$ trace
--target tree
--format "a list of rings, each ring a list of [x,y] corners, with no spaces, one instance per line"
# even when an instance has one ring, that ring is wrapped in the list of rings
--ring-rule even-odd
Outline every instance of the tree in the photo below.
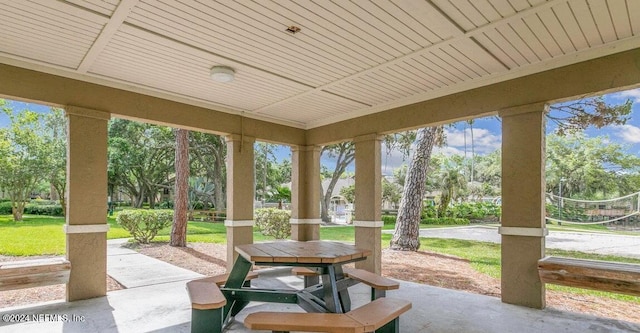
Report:
[[[321,153],[326,153],[330,157],[335,158],[336,164],[334,170],[330,175],[330,180],[326,190],[322,190],[321,197],[322,197],[321,204],[321,219],[325,222],[330,222],[330,218],[328,212],[328,207],[329,207],[333,191],[337,182],[345,171],[348,165],[352,163],[355,157],[355,145],[351,142],[342,142],[342,143],[324,146]]]
[[[598,199],[602,197],[609,197],[628,194],[638,190],[627,186],[629,180],[639,170],[640,160],[636,156],[623,152],[623,146],[609,142],[608,138],[604,137],[587,138],[579,133],[565,136],[551,135],[547,136],[546,185],[547,192],[560,193],[559,187],[562,183],[562,194],[566,197],[589,199]],[[619,170],[625,170],[624,174]]]
[[[63,110],[58,108],[51,108],[51,112],[44,116],[44,126],[46,134],[44,137],[45,145],[49,150],[49,155],[51,163],[48,176],[48,180],[59,201],[63,211],[63,215],[66,215],[66,146],[67,142],[66,121]]]
[[[463,175],[459,172],[459,168],[446,167],[443,171],[440,177],[440,186],[441,194],[440,203],[438,209],[438,216],[442,217],[446,216],[446,213],[450,202],[456,199],[456,193],[461,189],[466,187],[466,181]]]
[[[174,170],[174,162],[175,140],[171,128],[164,126],[159,126],[120,119],[115,119],[110,122],[109,129],[109,143],[108,152],[109,156],[108,177],[110,194],[113,195],[116,188],[121,188],[131,197],[133,206],[140,208],[148,198],[149,208],[154,208],[159,190],[172,187],[169,180],[170,175]]]
[[[439,133],[442,133],[442,127],[436,126],[424,128],[417,130],[416,147],[408,168],[404,187],[398,211],[397,220],[393,236],[391,240],[390,247],[396,250],[410,250],[415,251],[419,249],[420,245],[418,237],[419,231],[420,216],[422,209],[422,199],[425,193],[427,172],[433,148],[436,143]]]
[[[190,155],[192,158],[191,170],[193,175],[197,175],[203,177],[198,180],[199,185],[197,189],[191,189],[197,192],[205,184],[211,184],[206,192],[208,196],[212,196],[214,205],[217,210],[224,210],[226,205],[226,167],[225,163],[226,153],[226,144],[223,137],[211,134],[198,132],[190,132]]]
[[[170,246],[181,247],[185,247],[187,242],[186,240],[189,190],[189,131],[185,129],[174,129],[176,146],[175,153],[175,176],[174,199],[174,208],[173,223],[170,238]]]
[[[419,231],[420,213],[422,209],[422,201],[424,193],[424,185],[426,178],[426,168],[429,163],[432,148],[438,134],[434,131],[430,131],[425,135],[424,130],[419,131],[416,150],[413,159],[418,158],[418,162],[411,161],[402,197],[395,230],[391,243],[392,249],[417,251],[419,247]],[[598,128],[611,124],[622,125],[629,119],[632,104],[630,100],[620,105],[607,105],[602,96],[573,102],[558,104],[550,107],[554,112],[547,115],[549,120],[558,124],[557,134],[562,134],[581,130],[591,126]],[[428,154],[423,150],[428,147]]]
[[[26,110],[16,113],[10,108],[6,106],[6,102],[0,99],[0,105],[3,111],[9,118],[11,123],[9,127],[0,129],[0,187],[7,192],[12,205],[12,214],[15,221],[22,221],[24,209],[31,193],[46,176],[50,174],[51,165],[50,158],[50,150],[45,141],[42,116],[35,112]]]

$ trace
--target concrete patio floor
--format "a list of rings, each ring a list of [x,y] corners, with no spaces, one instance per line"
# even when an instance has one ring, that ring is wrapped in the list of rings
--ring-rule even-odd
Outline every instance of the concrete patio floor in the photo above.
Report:
[[[39,305],[0,309],[0,332],[190,332],[190,303],[185,290],[185,280],[114,291],[104,297],[70,303],[54,302]],[[550,309],[540,311],[502,303],[496,298],[406,282],[401,282],[400,289],[387,293],[388,297],[407,299],[413,302],[413,308],[401,317],[401,332],[411,333],[418,332],[516,332],[520,333],[559,332],[640,332],[640,324],[558,311]],[[254,286],[273,288],[302,288],[302,279],[289,275],[289,269],[271,269],[260,272],[261,277],[253,281]],[[236,317],[235,321],[226,332],[253,332],[243,326],[242,321],[248,313],[261,310],[282,311],[302,311],[298,306],[289,304],[252,303]],[[358,285],[350,289],[353,304],[355,308],[368,301],[369,291],[366,286]],[[39,322],[9,323],[6,315],[28,315],[41,314]],[[57,315],[66,315],[66,320],[55,320]]]

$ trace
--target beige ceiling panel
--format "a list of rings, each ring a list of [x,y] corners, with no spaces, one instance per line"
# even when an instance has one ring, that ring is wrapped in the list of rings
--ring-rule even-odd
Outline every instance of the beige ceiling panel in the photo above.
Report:
[[[393,17],[395,21],[392,26],[402,30],[407,37],[419,45],[426,46],[442,40],[443,39],[425,25],[433,22],[420,22],[423,20],[416,20],[407,10],[388,0],[374,0],[375,7],[372,5],[374,11],[382,11]]]
[[[576,18],[580,27],[584,34],[590,47],[598,46],[603,44],[603,40],[597,27],[596,23],[593,18],[593,15],[586,0],[574,0],[569,2],[570,7]]]
[[[507,17],[512,15],[516,13],[514,8],[511,4],[509,0],[490,0],[491,4],[499,14],[503,17]]]
[[[196,10],[179,2],[169,1],[168,4],[155,3],[140,3],[126,21],[154,32],[168,36],[187,45],[192,45],[217,55],[238,61],[248,63],[265,71],[272,72],[276,69],[281,73],[292,79],[312,86],[316,86],[333,80],[338,77],[334,67],[316,62],[288,49],[291,45],[280,45],[272,43],[252,34],[242,22],[231,18],[220,18],[217,10],[205,7]],[[282,31],[283,37],[291,37],[286,35]]]
[[[494,4],[493,4],[488,0],[473,0],[468,3],[475,8],[482,16],[486,21],[490,22],[494,22],[499,20],[503,18],[503,17],[497,10]]]
[[[531,7],[529,0],[509,0],[509,2],[517,12],[527,9]]]
[[[534,63],[540,60],[532,49],[523,39],[512,27],[511,25],[502,25],[497,27],[496,28],[496,33],[506,40],[513,48],[518,53],[525,59],[521,64],[530,63]]]
[[[543,45],[547,51],[552,57],[556,57],[564,54],[557,42],[549,32],[548,28],[540,19],[539,15],[531,15],[524,18],[525,23],[533,33],[536,37]]]
[[[322,118],[336,116],[366,107],[366,105],[328,93],[320,91],[317,91],[312,94],[308,94],[301,98],[294,98],[283,104],[279,104],[277,108],[265,108],[259,113],[276,119],[287,119],[303,123],[312,122]]]
[[[507,70],[507,67],[499,61],[491,54],[484,49],[480,47],[478,43],[471,39],[461,39],[451,43],[449,47],[454,49],[467,59],[467,61],[463,61],[466,65],[471,67],[482,76],[498,73],[501,73]]]
[[[236,79],[229,84],[222,84],[212,81],[209,76],[210,67],[220,64],[221,59],[199,50],[187,48],[181,44],[160,39],[156,36],[130,27],[125,27],[126,32],[118,33],[98,59],[92,68],[92,73],[98,74],[145,86],[176,93],[185,96],[245,111],[250,111],[305,91],[306,87],[286,80],[275,78],[271,75],[251,68],[236,67]]]
[[[640,1],[634,0],[627,0],[626,3],[627,5],[630,18],[629,21],[631,22],[631,26],[633,34],[633,35],[637,36],[640,35]]]
[[[518,37],[522,39],[524,43],[528,46],[540,61],[551,58],[551,55],[545,47],[538,38],[529,27],[523,20],[517,20],[510,23],[509,26],[516,31]]]
[[[254,35],[259,37],[269,46],[278,46],[279,49],[285,48],[290,52],[286,52],[295,60],[301,61],[306,65],[318,66],[319,70],[331,72],[341,76],[355,73],[370,66],[363,62],[355,54],[351,54],[335,47],[325,36],[321,36],[312,30],[305,28],[295,35],[285,31],[292,23],[289,19],[271,11],[265,9],[255,2],[240,2],[232,0],[218,0],[222,4],[215,8],[230,15],[243,15],[243,21],[248,22],[242,26]]]
[[[506,39],[504,35],[497,29],[495,29],[486,31],[484,35],[489,39],[491,43],[495,45],[514,63],[516,67],[520,67],[529,63],[523,54],[521,50],[517,48],[511,40]]]
[[[320,3],[323,7],[346,18],[356,27],[360,28],[380,41],[384,48],[390,48],[401,54],[406,54],[416,50],[424,46],[419,44],[405,35],[405,30],[410,30],[403,27],[402,23],[395,18],[384,11],[374,4],[369,2],[357,2],[357,3],[346,1],[332,3],[327,1]]]
[[[556,14],[562,25],[563,30],[565,31],[570,39],[572,44],[576,50],[582,50],[588,48],[589,45],[572,10],[569,5],[569,3],[562,3],[553,7],[554,14]]]
[[[576,51],[576,49],[571,41],[564,28],[559,20],[563,20],[566,18],[559,18],[557,12],[552,8],[539,12],[538,15],[542,23],[550,34],[553,40],[560,48],[564,54],[568,54]],[[571,20],[573,18],[568,16],[567,20]]]
[[[73,6],[60,3],[20,1],[0,3],[0,11],[4,15],[3,22],[0,26],[0,36],[4,37],[0,47],[0,51],[8,55],[22,57],[35,61],[74,69],[80,62],[90,47],[105,23],[106,19],[98,17],[95,22],[89,19],[80,17]],[[95,14],[90,16],[95,19]]]
[[[436,7],[429,1],[401,0],[392,0],[391,2],[402,9],[406,13],[412,17],[417,22],[418,22],[434,35],[424,34],[426,36],[434,43],[440,40],[445,40],[461,34],[461,29],[448,18],[442,15],[440,9]],[[433,41],[434,36],[438,39]],[[423,30],[416,30],[420,32]]]
[[[474,29],[479,26],[473,20],[474,17],[477,21],[483,21],[482,25],[488,23],[485,19],[481,18],[481,15],[465,0],[460,1],[450,0],[434,0],[432,3],[448,17],[452,20],[452,22],[466,32]],[[461,12],[460,6],[469,7],[473,9],[469,12]]]
[[[599,32],[602,39],[605,43],[617,40],[618,39],[612,20],[611,15],[608,4],[609,1],[597,0],[587,0],[588,5],[592,14]]]
[[[67,2],[75,4],[78,6],[89,9],[107,16],[111,16],[121,0],[64,0]]]
[[[633,34],[629,17],[628,7],[626,0],[615,0],[607,2],[614,27],[616,33],[617,39],[621,39],[633,36]]]
[[[307,1],[301,3],[284,0],[271,2],[271,1],[262,2],[263,6],[271,11],[278,12],[287,17],[296,24],[298,24],[304,29],[310,29],[326,36],[335,43],[337,47],[346,49],[359,55],[359,57],[363,57],[374,64],[380,64],[392,59],[393,55],[381,51],[370,43],[371,38],[362,38],[359,36],[368,37],[357,30],[352,31],[349,23],[344,19],[332,14],[312,3]]]

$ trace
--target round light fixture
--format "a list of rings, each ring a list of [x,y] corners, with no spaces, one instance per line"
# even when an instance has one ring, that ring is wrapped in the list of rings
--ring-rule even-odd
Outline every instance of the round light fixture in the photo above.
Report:
[[[213,66],[210,73],[212,79],[217,82],[225,83],[233,81],[235,72],[232,68],[225,66]]]

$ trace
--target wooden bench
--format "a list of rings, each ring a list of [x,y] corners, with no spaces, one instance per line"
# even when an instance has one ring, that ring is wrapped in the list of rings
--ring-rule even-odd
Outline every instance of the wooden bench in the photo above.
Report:
[[[186,284],[187,291],[191,302],[192,311],[191,324],[191,333],[198,333],[211,332],[213,328],[215,333],[217,328],[221,332],[223,321],[223,308],[227,303],[226,299],[220,290],[217,284],[210,281],[205,281],[201,279],[191,281]]]
[[[385,296],[387,290],[399,289],[399,283],[391,279],[386,278],[371,272],[361,269],[345,267],[343,269],[346,276],[352,279],[368,285],[371,287],[371,299],[374,300]],[[320,274],[315,270],[304,267],[294,267],[291,272],[295,275],[305,277],[305,287],[309,287],[312,282],[308,282],[308,278],[316,276],[316,277]]]
[[[345,314],[327,313],[302,313],[280,312],[258,312],[249,314],[243,322],[246,327],[253,330],[269,330],[276,332],[303,331],[308,332],[334,332],[349,333],[380,332],[399,332],[399,316],[411,308],[411,303],[405,300],[389,298],[380,298],[364,305]]]
[[[612,292],[640,296],[640,265],[634,264],[568,258],[555,257],[546,257],[538,261],[538,270],[541,281],[546,283]]]
[[[57,257],[55,258],[49,258],[19,261],[4,262],[0,264],[0,291],[37,287],[51,285],[68,283],[71,267],[71,263],[64,258]]]
[[[194,280],[192,281],[202,281],[210,283],[214,283],[218,286],[224,286],[228,278],[228,274],[226,273],[224,274],[223,274],[207,277]],[[252,280],[259,277],[258,273],[252,271],[247,274],[247,275],[244,282]]]
[[[215,328],[221,328],[224,320],[222,308],[227,304],[226,298],[218,288],[226,283],[229,274],[221,274],[213,276],[197,279],[190,281],[186,284],[187,291],[190,299],[192,308],[191,333],[210,332]],[[245,283],[258,277],[258,274],[254,272],[249,272],[245,279]]]
[[[188,220],[195,221],[220,222],[224,222],[226,215],[226,211],[199,210],[193,210],[188,212]]]

